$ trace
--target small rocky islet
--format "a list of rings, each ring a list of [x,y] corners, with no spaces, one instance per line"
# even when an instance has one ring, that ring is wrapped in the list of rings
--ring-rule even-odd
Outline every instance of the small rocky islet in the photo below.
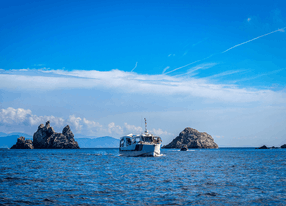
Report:
[[[218,148],[218,146],[214,141],[214,140],[211,135],[210,135],[205,132],[199,132],[198,130],[188,127],[187,126],[174,140],[173,138],[172,142],[162,147],[163,148],[174,148],[181,149],[182,147],[193,148],[202,148],[211,149]]]
[[[33,143],[32,140],[25,140],[25,137],[22,136],[18,138],[16,144],[11,147],[11,149],[34,149]]]
[[[271,146],[273,147],[268,147],[265,145],[262,146],[258,148],[255,149],[281,149],[279,147]],[[281,146],[282,149],[286,148],[286,144],[285,144]]]
[[[74,136],[69,126],[64,127],[62,133],[58,133],[54,131],[53,127],[50,126],[50,122],[48,120],[45,125],[41,124],[36,131],[33,136],[33,141],[31,140],[25,140],[25,137],[19,137],[17,140],[16,144],[11,147],[11,149],[78,149],[80,148],[77,142],[75,141]]]

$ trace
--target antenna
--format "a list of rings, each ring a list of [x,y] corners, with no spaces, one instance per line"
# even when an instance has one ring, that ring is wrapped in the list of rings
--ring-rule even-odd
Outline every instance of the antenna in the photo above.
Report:
[[[146,118],[144,118],[145,122],[145,133],[149,133],[147,131],[147,123]]]
[[[141,126],[140,124],[142,130],[142,114],[140,119],[141,121]],[[144,131],[141,131],[141,135],[143,132]]]

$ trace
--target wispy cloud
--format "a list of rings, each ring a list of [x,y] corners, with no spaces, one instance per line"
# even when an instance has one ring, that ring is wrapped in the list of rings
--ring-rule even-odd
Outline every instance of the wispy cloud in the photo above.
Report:
[[[39,67],[44,66],[46,65],[44,64],[34,64],[33,66]]]
[[[193,44],[192,45],[193,47],[207,40],[209,38],[204,38],[204,39]]]
[[[251,20],[251,18],[247,18],[247,22],[250,22]]]
[[[166,74],[168,74],[178,70],[186,67],[194,64],[200,62],[209,58],[215,55],[216,54],[213,54],[205,58],[195,61],[180,67],[174,69],[170,71],[165,73]]]
[[[190,74],[195,72],[195,71],[208,69],[218,64],[216,63],[204,63],[206,64],[201,64],[194,67],[193,67],[186,72],[185,74]]]
[[[138,62],[136,62],[135,67],[130,71],[132,72],[136,69]]]
[[[231,47],[228,49],[222,52],[223,53],[227,52],[235,48],[245,44],[253,41],[258,39],[269,35],[277,32],[283,32],[286,27],[280,29],[278,29],[274,31],[268,33],[254,38],[250,40],[244,42]]]
[[[201,61],[203,60],[198,60],[196,61],[195,61],[186,65],[179,67],[170,71],[165,73],[166,74],[168,74],[178,70],[186,67]]]
[[[231,70],[223,72],[207,77],[211,79],[211,78],[215,78],[222,77],[230,75],[240,73],[248,71],[246,70]]]
[[[244,81],[247,81],[259,78],[263,76],[265,76],[281,72],[282,71],[286,69],[284,68],[282,69],[280,69],[265,73],[260,74],[250,77],[237,80],[231,82],[234,83],[240,82]]]
[[[170,76],[165,74],[155,75],[142,75],[132,72],[126,72],[118,70],[104,71],[106,72],[94,70],[89,71],[83,70],[68,71],[60,70],[48,70],[46,71],[36,71],[37,76],[23,75],[23,73],[12,72],[9,74],[0,74],[0,89],[9,90],[40,91],[51,90],[70,89],[74,88],[83,89],[87,88],[96,90],[104,88],[109,89],[113,92],[118,92],[154,95],[170,96],[175,95],[180,95],[191,98],[196,97],[215,100],[222,102],[240,102],[269,101],[269,96],[273,96],[276,102],[286,102],[286,97],[285,93],[270,91],[272,90],[259,90],[252,88],[238,88],[234,83],[230,85],[212,83],[206,78],[195,78],[188,75],[178,76]],[[197,70],[207,68],[216,64],[205,64],[194,68],[189,71],[191,73]]]
[[[174,69],[170,71],[165,73],[165,74],[169,74],[176,71],[191,65],[205,60],[210,58],[218,54],[222,54],[227,52],[235,48],[245,44],[253,41],[266,36],[277,32],[284,32],[286,28],[285,26],[284,28],[278,29],[274,31],[268,33],[257,37],[252,39],[236,45],[231,47],[220,53],[216,53],[212,54],[209,56],[205,58],[198,60],[195,61],[180,67]],[[250,19],[252,18],[248,18],[248,21],[252,20]]]
[[[165,67],[162,73],[163,75],[170,67],[171,66],[166,66],[168,67]]]

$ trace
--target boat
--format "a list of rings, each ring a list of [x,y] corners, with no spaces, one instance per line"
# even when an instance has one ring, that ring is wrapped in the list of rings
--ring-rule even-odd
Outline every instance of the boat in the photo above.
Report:
[[[119,152],[120,156],[136,157],[145,156],[150,156],[154,157],[161,156],[160,152],[161,144],[162,141],[160,137],[156,136],[155,136],[147,131],[147,123],[146,118],[144,118],[145,122],[145,131],[143,134],[137,135],[130,134],[122,137],[120,139]]]

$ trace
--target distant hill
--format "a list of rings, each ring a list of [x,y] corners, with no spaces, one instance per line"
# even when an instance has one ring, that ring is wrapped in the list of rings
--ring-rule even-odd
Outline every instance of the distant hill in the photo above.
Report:
[[[32,139],[32,136],[24,133],[19,133],[15,132],[7,134],[2,132],[0,134],[0,148],[7,148],[7,147],[9,148],[13,146],[17,141],[17,137],[18,139],[20,136],[24,136],[27,139]]]
[[[26,138],[27,139],[32,139],[33,137],[34,136],[30,135],[24,133],[18,132],[15,132],[7,134],[10,136],[13,135],[18,135],[19,137],[22,136]]]
[[[27,135],[29,134],[19,132],[7,133],[0,132],[0,137],[4,137],[18,135],[20,138],[20,136],[24,136],[26,138],[31,139],[34,137],[30,135]]]
[[[81,149],[82,148],[118,148],[119,146],[119,139],[114,138],[109,136],[99,137],[96,138],[79,134],[75,134],[75,139],[78,143]],[[7,134],[2,132],[0,132],[0,148],[10,148],[17,142],[17,138],[21,136],[23,136],[27,139],[31,139],[32,141],[33,137],[32,136],[24,133],[15,132]]]
[[[81,149],[82,148],[118,148],[119,146],[119,139],[114,138],[109,136],[103,136],[105,137],[91,138],[86,138],[88,137],[82,138],[75,138],[75,139],[78,143]]]
[[[1,132],[0,132],[0,137],[8,136],[6,135],[8,134]]]

